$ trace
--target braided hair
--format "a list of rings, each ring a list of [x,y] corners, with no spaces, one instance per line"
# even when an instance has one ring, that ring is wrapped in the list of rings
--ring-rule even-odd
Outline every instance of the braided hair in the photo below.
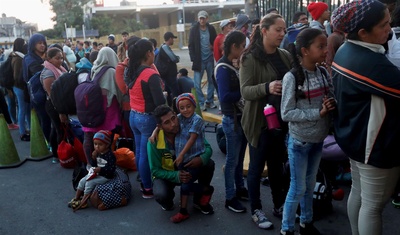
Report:
[[[303,69],[300,62],[300,57],[303,57],[301,50],[303,48],[309,48],[316,38],[323,33],[321,30],[313,28],[305,28],[298,34],[294,43],[290,43],[288,47],[289,51],[292,55],[293,61],[293,70],[290,71],[294,74],[296,80],[295,89],[295,95],[296,99],[303,99],[306,97],[304,91],[300,87],[304,86],[304,82],[306,79]]]

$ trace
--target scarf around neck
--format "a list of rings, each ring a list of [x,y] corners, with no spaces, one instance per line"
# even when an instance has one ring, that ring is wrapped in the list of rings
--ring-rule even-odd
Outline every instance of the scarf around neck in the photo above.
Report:
[[[55,80],[56,78],[57,80],[60,75],[66,72],[67,72],[65,68],[62,66],[61,66],[58,68],[51,63],[47,61],[44,61],[43,65],[45,65],[43,66],[53,72]]]

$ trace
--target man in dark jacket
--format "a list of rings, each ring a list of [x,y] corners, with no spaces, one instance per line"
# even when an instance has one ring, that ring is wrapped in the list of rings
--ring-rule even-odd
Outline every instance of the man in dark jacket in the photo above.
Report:
[[[173,98],[178,96],[177,77],[176,78],[177,72],[177,64],[179,61],[179,56],[175,55],[171,48],[174,43],[174,41],[177,37],[171,32],[166,32],[164,35],[164,44],[162,44],[159,50],[159,54],[157,56],[155,60],[155,64],[166,87],[166,91],[168,92],[168,98],[167,96],[168,105],[172,107],[172,102]]]
[[[208,23],[208,13],[203,10],[198,13],[198,22],[194,24],[190,30],[189,39],[189,53],[191,61],[193,62],[192,69],[194,72],[194,80],[197,96],[199,103],[202,107],[202,110],[205,111],[207,107],[212,108],[216,108],[216,105],[214,103],[214,87],[212,77],[214,66],[213,47],[214,41],[216,37],[216,31],[214,27]],[[204,95],[201,88],[201,81],[205,70],[207,73],[207,80],[208,84],[207,95],[207,101],[204,100]]]

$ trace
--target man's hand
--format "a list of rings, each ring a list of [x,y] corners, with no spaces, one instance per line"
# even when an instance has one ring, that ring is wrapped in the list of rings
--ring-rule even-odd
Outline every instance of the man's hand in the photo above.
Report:
[[[186,168],[197,168],[202,166],[203,164],[202,159],[200,157],[196,157],[192,159],[192,160],[183,166]]]
[[[180,170],[179,173],[179,178],[181,183],[185,183],[189,182],[192,177],[190,173],[186,171],[182,170]]]

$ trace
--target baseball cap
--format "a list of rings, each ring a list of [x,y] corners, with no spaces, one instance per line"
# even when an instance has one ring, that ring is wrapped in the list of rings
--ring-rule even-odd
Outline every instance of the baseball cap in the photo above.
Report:
[[[177,36],[176,36],[171,32],[166,32],[164,35],[164,40],[166,41],[170,39],[171,38],[177,38]]]
[[[222,20],[220,23],[220,27],[221,29],[231,23],[235,21],[231,20],[225,19],[226,20]]]
[[[198,13],[198,18],[208,18],[208,13],[206,11],[202,10]]]
[[[239,14],[237,15],[236,24],[236,29],[240,29],[245,25],[250,23],[251,21],[247,15],[243,14]]]

